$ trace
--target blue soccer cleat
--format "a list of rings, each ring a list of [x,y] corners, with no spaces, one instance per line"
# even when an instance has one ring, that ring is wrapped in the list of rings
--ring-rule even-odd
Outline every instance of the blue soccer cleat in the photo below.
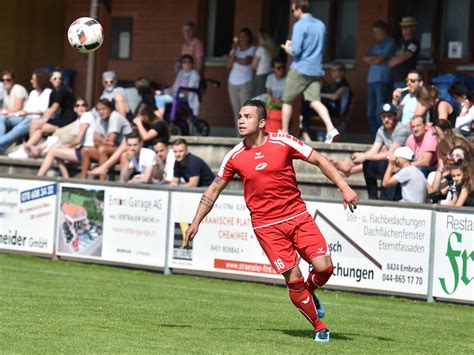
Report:
[[[326,328],[323,329],[315,333],[314,342],[328,343],[330,339],[330,331]]]
[[[312,294],[313,300],[315,304],[317,310],[317,314],[319,318],[323,318],[325,316],[325,312],[323,304],[320,301],[316,295],[314,291]]]

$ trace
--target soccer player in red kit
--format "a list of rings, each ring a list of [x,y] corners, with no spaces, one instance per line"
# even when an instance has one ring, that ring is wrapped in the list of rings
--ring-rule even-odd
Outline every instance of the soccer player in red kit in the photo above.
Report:
[[[329,331],[321,320],[324,315],[324,310],[314,292],[325,284],[332,274],[333,266],[327,243],[307,210],[298,188],[292,160],[302,159],[318,167],[341,191],[344,208],[350,207],[351,213],[357,207],[358,197],[328,160],[314,149],[289,134],[266,134],[265,127],[267,113],[264,104],[261,100],[248,100],[241,108],[238,119],[239,132],[244,139],[225,156],[217,176],[202,196],[195,216],[184,237],[183,244],[186,248],[198,232],[199,225],[212,208],[219,195],[236,173],[242,178],[245,201],[250,212],[253,229],[258,240],[275,271],[282,274],[288,287],[290,298],[295,307],[309,320],[315,331],[315,341],[328,343],[330,335]],[[313,266],[306,283],[298,265],[300,256]]]

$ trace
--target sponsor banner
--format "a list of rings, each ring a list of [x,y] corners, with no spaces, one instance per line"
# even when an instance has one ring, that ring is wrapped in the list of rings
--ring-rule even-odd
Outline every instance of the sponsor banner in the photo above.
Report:
[[[437,212],[436,217],[435,246],[435,251],[433,281],[433,296],[441,298],[474,302],[474,213]]]
[[[164,267],[168,202],[168,192],[160,191],[73,184],[61,184],[61,201],[58,222],[58,232],[57,251],[58,255],[74,256],[109,261],[152,266]]]
[[[171,217],[172,228],[170,237],[173,242],[170,246],[169,253],[170,267],[175,268],[224,273],[270,278],[281,278],[281,276],[275,273],[259,244],[253,232],[248,211],[242,196],[221,195],[215,204],[213,209],[206,217],[201,224],[197,235],[189,248],[184,250],[181,246],[184,235],[195,214],[202,194],[194,193],[172,192]]]
[[[417,295],[427,295],[429,250],[431,218],[431,211],[425,210],[391,207],[369,206],[359,206],[354,214],[343,209],[342,203],[305,202],[310,212],[314,217],[331,250],[334,267],[333,275],[327,285],[350,287],[360,289],[367,289]]]
[[[55,218],[55,213],[57,197],[57,184],[49,181],[43,181],[8,179],[0,178],[0,249],[11,250],[44,254],[52,254],[54,250]]]

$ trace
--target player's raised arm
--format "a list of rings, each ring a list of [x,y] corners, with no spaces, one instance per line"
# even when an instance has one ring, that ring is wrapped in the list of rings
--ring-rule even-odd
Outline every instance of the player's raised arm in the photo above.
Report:
[[[194,239],[198,231],[200,223],[211,210],[215,202],[221,193],[225,188],[228,184],[228,182],[223,180],[217,175],[214,180],[205,191],[202,196],[195,215],[191,224],[187,230],[184,237],[183,242],[183,247],[187,247],[190,241]]]
[[[353,191],[334,166],[330,163],[328,159],[315,150],[313,150],[311,154],[307,161],[312,164],[318,166],[325,176],[329,178],[333,183],[337,185],[342,194],[344,208],[350,207],[349,208],[352,213],[356,207],[359,200],[357,193]]]

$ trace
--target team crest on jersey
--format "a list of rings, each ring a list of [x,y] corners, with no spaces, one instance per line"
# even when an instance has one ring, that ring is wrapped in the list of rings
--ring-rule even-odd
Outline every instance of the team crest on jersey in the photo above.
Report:
[[[264,154],[263,156],[262,152],[256,152],[255,155],[254,159],[260,159],[264,158]]]
[[[262,170],[266,168],[268,164],[266,163],[259,163],[255,168],[255,170]]]

